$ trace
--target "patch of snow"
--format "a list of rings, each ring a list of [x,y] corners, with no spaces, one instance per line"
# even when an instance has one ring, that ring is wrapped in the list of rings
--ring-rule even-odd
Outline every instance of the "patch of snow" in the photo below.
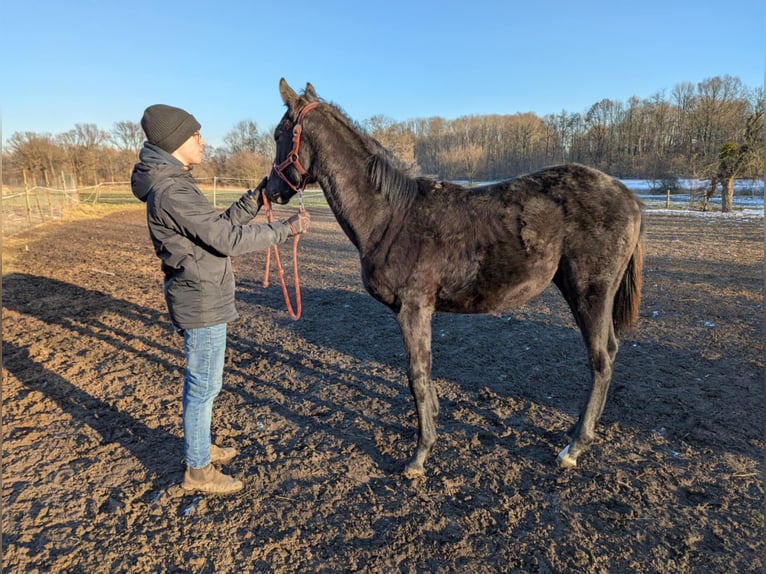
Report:
[[[648,207],[652,213],[665,213],[692,217],[709,218],[714,217],[737,218],[764,218],[764,209],[743,209],[730,212],[710,211],[704,212],[699,210],[683,209],[678,209],[654,208]]]

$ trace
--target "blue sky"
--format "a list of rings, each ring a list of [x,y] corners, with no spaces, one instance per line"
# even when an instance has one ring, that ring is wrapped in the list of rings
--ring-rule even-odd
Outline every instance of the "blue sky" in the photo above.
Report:
[[[727,4],[693,0],[643,0],[634,4],[610,0],[514,2],[510,0],[406,1],[369,2],[332,0],[303,1],[49,0],[0,0],[0,52],[2,56],[0,103],[3,143],[15,132],[62,133],[87,122],[107,131],[118,121],[139,121],[145,106],[160,102],[185,108],[200,120],[206,139],[214,146],[241,120],[254,120],[262,131],[276,124],[284,110],[277,88],[281,76],[298,90],[310,81],[320,96],[341,106],[351,118],[360,122],[376,114],[400,120],[438,116],[449,119],[476,114],[583,112],[603,98],[626,102],[632,96],[647,98],[664,90],[668,96],[678,82],[696,83],[714,76],[733,75],[752,88],[763,86],[766,56],[766,3],[762,0],[730,0]]]

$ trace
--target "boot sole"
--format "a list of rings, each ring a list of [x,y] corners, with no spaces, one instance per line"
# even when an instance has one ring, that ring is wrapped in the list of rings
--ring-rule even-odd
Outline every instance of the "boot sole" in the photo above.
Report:
[[[207,489],[201,485],[191,485],[186,483],[182,483],[181,486],[182,489],[188,492],[198,492],[207,494],[218,495],[223,495],[232,494],[240,491],[244,488],[244,484],[239,485],[235,488],[224,490],[213,490]]]

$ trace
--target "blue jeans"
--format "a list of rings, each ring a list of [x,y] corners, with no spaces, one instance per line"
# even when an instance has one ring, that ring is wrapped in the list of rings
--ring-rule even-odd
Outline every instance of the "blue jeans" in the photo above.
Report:
[[[223,371],[225,358],[227,327],[226,322],[215,326],[183,330],[184,350],[186,361],[182,400],[183,408],[184,457],[187,467],[196,469],[206,467],[210,462],[211,429],[213,402],[222,388]]]

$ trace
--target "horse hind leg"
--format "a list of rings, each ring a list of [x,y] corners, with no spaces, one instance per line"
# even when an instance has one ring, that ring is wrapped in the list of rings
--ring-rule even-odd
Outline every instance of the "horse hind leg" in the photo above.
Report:
[[[578,312],[577,305],[572,305],[575,317],[582,333],[588,352],[592,382],[591,390],[587,402],[578,419],[568,434],[572,437],[571,442],[558,454],[557,463],[564,468],[576,467],[578,457],[595,437],[595,428],[603,412],[612,375],[614,363],[619,346],[612,321],[611,309],[613,297],[606,297],[603,302],[609,301],[609,305],[603,304],[598,310],[590,309],[588,313]]]

